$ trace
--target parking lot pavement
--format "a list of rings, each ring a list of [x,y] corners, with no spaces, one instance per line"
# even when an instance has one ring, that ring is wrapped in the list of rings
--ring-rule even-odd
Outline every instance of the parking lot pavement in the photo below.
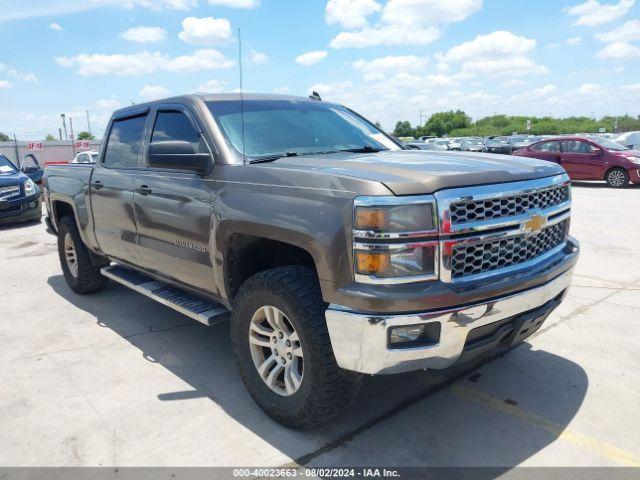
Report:
[[[582,254],[568,299],[533,338],[506,354],[443,372],[417,372],[398,376],[368,378],[356,404],[342,416],[310,432],[293,432],[274,423],[256,407],[241,383],[232,358],[227,324],[208,328],[114,283],[98,294],[83,296],[72,294],[60,273],[55,238],[45,233],[44,223],[2,228],[0,232],[1,311],[0,322],[0,465],[24,466],[131,465],[328,465],[489,465],[507,468],[518,465],[640,466],[640,219],[640,186],[618,191],[599,185],[575,185],[572,233],[581,240]]]

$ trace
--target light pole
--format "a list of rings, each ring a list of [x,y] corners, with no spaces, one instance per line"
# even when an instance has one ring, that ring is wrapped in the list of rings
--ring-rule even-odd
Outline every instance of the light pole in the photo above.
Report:
[[[60,114],[62,121],[65,136],[65,140],[68,140],[68,136],[66,122],[66,115],[63,113]]]

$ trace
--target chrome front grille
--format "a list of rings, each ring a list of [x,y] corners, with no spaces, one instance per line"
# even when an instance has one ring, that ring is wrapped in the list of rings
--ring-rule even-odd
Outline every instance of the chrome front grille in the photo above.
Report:
[[[450,208],[451,223],[455,225],[494,219],[505,218],[523,214],[529,211],[539,209],[546,209],[567,202],[570,197],[568,184],[542,189],[530,193],[473,201],[464,201],[451,203]]]
[[[532,260],[564,243],[569,220],[565,220],[548,227],[535,234],[519,234],[505,238],[469,244],[461,243],[454,246],[451,257],[451,275],[454,279],[488,272],[521,264]]]
[[[0,199],[7,199],[21,195],[20,194],[20,185],[14,185],[10,186],[0,187]]]
[[[565,244],[568,235],[571,203],[570,182],[567,174],[553,177],[512,183],[459,188],[440,191],[435,194],[438,209],[440,266],[439,271],[441,280],[450,283],[467,281],[530,267],[559,251]]]

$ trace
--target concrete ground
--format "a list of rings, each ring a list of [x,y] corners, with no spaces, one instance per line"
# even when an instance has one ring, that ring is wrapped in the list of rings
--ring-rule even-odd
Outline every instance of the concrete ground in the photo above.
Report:
[[[484,466],[640,466],[640,186],[616,191],[597,184],[576,184],[572,233],[582,241],[582,255],[568,299],[533,338],[501,357],[443,372],[419,372],[397,376],[368,378],[356,404],[342,416],[311,432],[294,432],[275,424],[256,407],[241,383],[232,357],[227,324],[208,328],[114,283],[101,293],[82,297],[71,292],[60,273],[55,238],[45,233],[44,223],[0,228],[0,466],[278,466],[298,463],[307,465]]]

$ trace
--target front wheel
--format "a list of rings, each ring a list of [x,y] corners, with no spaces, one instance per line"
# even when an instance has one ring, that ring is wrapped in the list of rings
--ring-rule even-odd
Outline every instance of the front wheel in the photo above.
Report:
[[[629,182],[629,176],[628,172],[624,169],[620,168],[613,168],[607,172],[605,180],[610,187],[617,188],[621,188],[626,186]]]
[[[64,276],[69,286],[74,292],[82,294],[97,291],[102,289],[107,285],[108,279],[101,274],[98,267],[93,265],[89,252],[81,239],[74,220],[72,217],[66,216],[61,219],[58,231],[58,248],[60,261]]]
[[[292,266],[273,269],[256,274],[244,283],[235,300],[231,331],[234,352],[241,376],[249,392],[256,402],[266,413],[277,421],[289,427],[301,429],[317,425],[339,414],[353,402],[360,388],[362,376],[339,368],[334,357],[324,316],[325,307],[315,273],[309,268]]]

